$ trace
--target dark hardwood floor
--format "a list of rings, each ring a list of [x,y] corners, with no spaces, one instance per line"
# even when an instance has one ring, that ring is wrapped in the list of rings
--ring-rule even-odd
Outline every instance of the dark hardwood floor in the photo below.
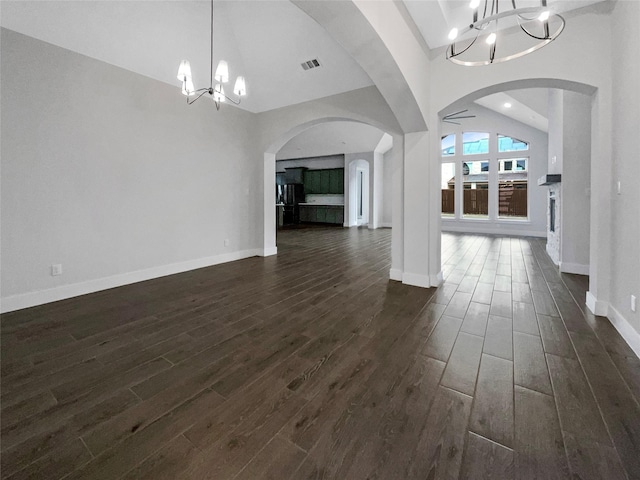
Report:
[[[640,361],[605,318],[592,316],[583,305],[585,278],[559,274],[546,255],[543,240],[459,234],[443,234],[444,285],[437,289],[419,289],[388,280],[391,230],[312,228],[279,232],[278,257],[253,258],[132,285],[1,316],[2,365],[1,479],[292,479],[430,479],[459,478],[532,479],[640,479]]]

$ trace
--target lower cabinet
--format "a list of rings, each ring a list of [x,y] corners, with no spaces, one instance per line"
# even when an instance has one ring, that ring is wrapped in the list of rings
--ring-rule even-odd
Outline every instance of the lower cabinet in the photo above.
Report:
[[[342,225],[344,222],[344,206],[316,205],[318,206],[310,205],[302,205],[299,207],[300,211],[300,222],[309,223],[318,223],[337,224]]]

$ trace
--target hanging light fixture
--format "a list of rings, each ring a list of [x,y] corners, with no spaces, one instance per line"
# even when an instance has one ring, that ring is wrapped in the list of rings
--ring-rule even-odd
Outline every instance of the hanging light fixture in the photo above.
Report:
[[[564,29],[565,23],[564,18],[547,8],[547,0],[539,0],[539,6],[518,8],[516,4],[517,0],[509,0],[505,2],[498,0],[471,0],[469,6],[471,10],[472,20],[468,27],[459,29],[454,27],[450,32],[448,37],[451,42],[447,50],[446,58],[456,64],[467,66],[477,66],[503,62],[515,59],[536,51],[556,39]],[[499,21],[501,28],[514,26],[524,33],[523,42],[511,40],[505,45],[499,44],[500,36],[498,30]],[[499,6],[504,4],[511,5],[505,11],[499,11]],[[520,43],[526,43],[525,47]],[[479,40],[482,36],[483,41]]]
[[[187,104],[191,105],[205,94],[209,94],[213,99],[216,109],[219,110],[220,104],[229,101],[234,104],[239,105],[241,101],[241,97],[246,96],[246,86],[244,76],[238,76],[236,80],[233,92],[237,98],[233,98],[226,95],[224,89],[223,84],[229,82],[229,71],[227,62],[223,60],[220,61],[214,73],[214,58],[213,54],[214,28],[214,0],[211,0],[211,27],[210,32],[211,36],[210,55],[211,53],[210,74],[210,86],[206,88],[195,89],[192,79],[191,68],[188,60],[182,60],[179,67],[177,77],[182,83],[182,93],[187,96]],[[217,83],[214,85],[214,78]]]

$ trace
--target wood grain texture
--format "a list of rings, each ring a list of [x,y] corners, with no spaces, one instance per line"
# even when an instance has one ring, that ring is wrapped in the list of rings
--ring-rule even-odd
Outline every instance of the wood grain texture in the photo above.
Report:
[[[513,420],[513,365],[511,361],[483,354],[481,361],[469,427],[471,431],[510,448],[513,446],[514,425]]]
[[[509,360],[513,360],[513,340],[512,319],[490,315],[488,322],[483,349],[484,353]]]
[[[441,385],[468,395],[473,396],[475,388],[476,380],[482,352],[483,338],[481,337],[460,332],[454,345],[453,349],[442,378]]]
[[[560,275],[547,257],[542,239],[443,233],[442,268],[446,282],[438,289],[423,289],[389,281],[391,231],[314,227],[279,231],[278,256],[249,258],[1,315],[1,479],[175,479],[330,479],[519,478],[637,478],[640,377],[638,360],[607,319],[593,316],[582,304],[588,282],[580,276]]]
[[[462,394],[440,386],[426,422],[423,435],[417,448],[407,479],[428,478],[457,478],[460,471],[467,424],[471,407],[471,397]]]
[[[469,480],[476,479],[480,480],[485,479],[515,479],[514,475],[516,470],[514,463],[514,452],[510,449],[491,441],[472,432],[469,432],[462,470],[460,478]]]
[[[513,336],[514,342],[514,378],[515,384],[540,392],[550,395],[552,395],[552,391],[545,356],[540,337],[526,334],[518,332],[514,332]]]
[[[555,403],[552,396],[545,395],[516,385],[515,390],[515,441],[514,446],[517,478],[534,480],[539,478],[552,479],[564,479],[569,478],[569,473],[561,430],[556,411]]]
[[[545,352],[552,354],[569,358],[575,358],[575,354],[573,346],[569,338],[568,333],[564,326],[563,322],[560,318],[543,315],[537,315],[541,335]]]

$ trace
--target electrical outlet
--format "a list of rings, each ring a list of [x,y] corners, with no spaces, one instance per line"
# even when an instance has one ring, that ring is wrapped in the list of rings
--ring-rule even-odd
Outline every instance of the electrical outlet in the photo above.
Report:
[[[635,295],[631,295],[631,310],[632,312],[636,312],[636,297]]]
[[[51,265],[51,275],[53,276],[57,276],[62,274],[62,265],[60,264],[55,264]]]
[[[229,240],[230,239],[225,239],[224,242],[224,246],[227,247],[228,247],[230,243]]]

